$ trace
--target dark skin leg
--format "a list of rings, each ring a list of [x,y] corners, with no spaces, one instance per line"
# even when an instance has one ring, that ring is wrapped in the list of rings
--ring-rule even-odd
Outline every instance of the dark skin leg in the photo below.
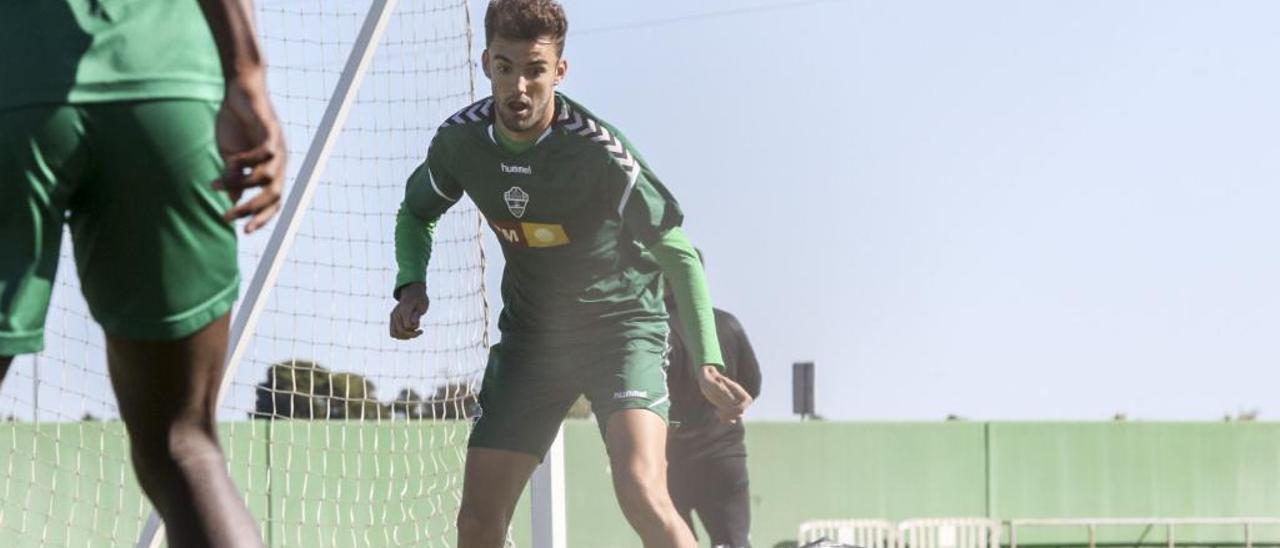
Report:
[[[458,539],[458,548],[500,548],[504,546],[508,527],[520,495],[538,464],[538,459],[531,455],[517,452],[480,448],[470,448],[467,453],[462,501],[457,519]]]
[[[225,459],[216,436],[216,398],[224,366],[230,316],[224,316],[188,338],[172,341],[139,341],[107,337],[108,365],[122,416],[130,437],[134,468],[141,486],[165,522],[168,544],[173,547],[262,547],[260,531],[227,473]]]

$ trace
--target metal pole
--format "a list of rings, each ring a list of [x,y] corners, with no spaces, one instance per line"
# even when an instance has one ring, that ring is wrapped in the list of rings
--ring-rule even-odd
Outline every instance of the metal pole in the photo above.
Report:
[[[316,186],[348,115],[358,90],[389,19],[398,0],[373,0],[316,132],[298,173],[249,288],[234,319],[230,336],[227,362],[217,398],[219,404],[227,392],[247,348],[247,344],[265,305],[303,218]],[[137,544],[138,548],[158,548],[164,536],[158,515],[153,511]]]
[[[38,422],[39,400],[39,383],[40,379],[39,372],[39,354],[33,354],[32,358],[33,364],[33,378],[32,419],[33,423]]]
[[[374,0],[361,29],[294,183],[261,261],[232,325],[227,363],[219,395],[219,402],[233,379],[246,350],[248,341],[265,306],[315,189],[315,183],[323,172],[337,138],[343,127],[357,92],[388,20],[398,0]]]
[[[564,462],[564,430],[562,425],[544,460],[536,469],[532,477],[531,490],[532,544],[534,548],[567,548],[565,501]]]

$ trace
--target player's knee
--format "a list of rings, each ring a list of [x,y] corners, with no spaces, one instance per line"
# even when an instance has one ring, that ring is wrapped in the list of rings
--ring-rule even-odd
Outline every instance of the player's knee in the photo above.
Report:
[[[222,454],[212,426],[201,420],[178,420],[165,427],[149,430],[131,430],[130,435],[133,456],[139,474],[159,474],[168,473],[176,469],[195,468],[211,460],[221,460]]]
[[[221,449],[216,437],[214,425],[201,419],[179,421],[170,427],[167,445],[167,451],[170,457],[181,466],[213,459],[221,459]]]
[[[500,546],[505,541],[507,526],[506,520],[500,515],[495,513],[478,511],[465,506],[459,510],[456,522],[460,544],[468,546]]]
[[[614,467],[614,480],[618,495],[623,506],[638,510],[656,510],[670,505],[663,467],[657,463],[631,462]]]
[[[660,487],[665,492],[666,476],[665,462],[659,462],[642,459],[632,459],[613,463],[614,476],[615,482],[647,490]]]

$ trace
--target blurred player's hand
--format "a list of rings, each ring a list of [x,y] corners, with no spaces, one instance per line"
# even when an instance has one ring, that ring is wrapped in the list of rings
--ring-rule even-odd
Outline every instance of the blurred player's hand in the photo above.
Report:
[[[393,309],[390,316],[390,333],[391,337],[402,340],[408,340],[420,336],[423,332],[420,326],[421,317],[426,313],[429,307],[429,300],[424,283],[412,283],[404,286],[400,289],[398,303]]]
[[[217,117],[216,138],[225,166],[222,176],[213,183],[216,189],[227,191],[235,205],[223,215],[227,221],[251,217],[244,230],[246,234],[253,233],[267,223],[280,210],[284,186],[287,151],[281,127],[277,119],[266,90],[264,77],[260,74],[253,74],[227,82],[225,98]],[[239,203],[243,192],[251,188],[260,188],[260,193],[243,203]]]
[[[706,399],[716,408],[719,418],[723,421],[729,423],[738,422],[753,400],[749,393],[739,384],[721,373],[719,368],[714,365],[704,365],[701,369],[698,379],[699,388]]]

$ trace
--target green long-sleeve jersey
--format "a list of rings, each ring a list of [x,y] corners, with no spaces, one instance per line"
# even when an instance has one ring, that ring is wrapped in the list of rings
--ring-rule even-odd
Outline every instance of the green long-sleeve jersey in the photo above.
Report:
[[[477,205],[501,243],[506,263],[502,285],[504,307],[498,323],[505,342],[519,342],[550,348],[563,344],[621,341],[633,337],[665,337],[667,315],[663,301],[664,271],[678,300],[694,311],[683,330],[694,354],[702,363],[721,364],[713,313],[702,270],[680,226],[684,217],[678,203],[621,133],[567,97],[557,94],[555,123],[530,147],[516,153],[501,144],[494,123],[493,99],[479,101],[449,118],[437,131],[422,165],[410,176],[397,224],[396,250],[399,269],[396,286],[424,280],[433,223],[465,194]]]

